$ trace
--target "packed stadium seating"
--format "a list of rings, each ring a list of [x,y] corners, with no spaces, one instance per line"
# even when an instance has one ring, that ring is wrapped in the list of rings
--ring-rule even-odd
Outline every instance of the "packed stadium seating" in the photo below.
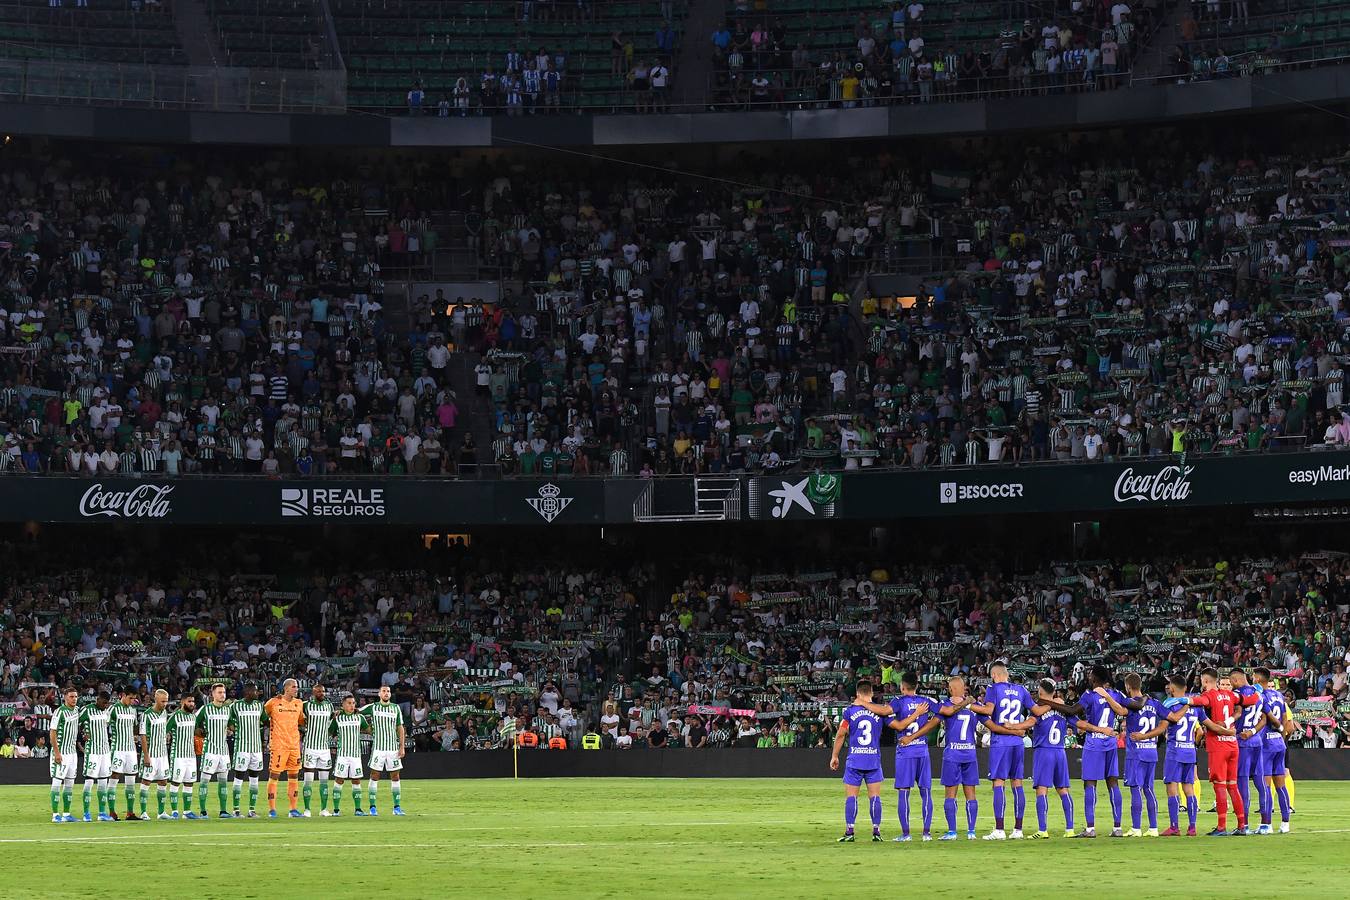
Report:
[[[150,212],[140,240],[117,215],[70,238],[28,224],[10,228],[26,257],[9,261],[15,277],[32,280],[51,261],[38,292],[0,298],[2,467],[7,471],[146,474],[198,472],[454,474],[458,464],[496,463],[504,474],[536,472],[547,450],[561,473],[650,474],[1096,460],[1177,452],[1238,454],[1345,442],[1342,304],[1347,264],[1328,205],[1346,177],[1333,147],[1309,142],[1262,162],[1197,153],[1180,169],[1162,152],[1130,168],[1092,161],[1120,149],[1106,138],[1063,160],[1054,182],[1023,160],[1020,176],[1093,213],[1070,229],[1058,209],[1024,209],[990,173],[1012,163],[987,154],[967,170],[940,169],[923,158],[857,157],[862,179],[811,187],[810,160],[799,161],[763,187],[694,193],[699,181],[573,168],[562,185],[538,183],[527,167],[483,173],[491,206],[465,216],[477,249],[519,289],[499,303],[400,303],[398,328],[387,327],[381,267],[405,261],[436,241],[434,191],[422,192],[422,209],[389,186],[367,185],[363,213],[344,172],[333,172],[333,192],[291,181],[237,183],[244,204],[221,223],[206,206],[129,193],[135,182],[80,182],[81,195]],[[232,231],[299,187],[287,221],[254,262]],[[904,296],[868,289],[867,273],[920,265]],[[47,212],[59,220],[57,181],[42,184]],[[754,185],[758,160],[722,172]],[[1201,188],[1233,198],[1212,206]]]
[[[360,0],[336,0],[333,10],[350,79],[349,100],[352,106],[396,111],[408,108],[408,92],[417,85],[425,92],[422,109],[435,109],[443,99],[455,111],[489,112],[507,110],[511,84],[499,79],[509,75],[518,80],[517,92],[530,90],[523,80],[527,71],[538,72],[542,80],[550,70],[560,74],[560,106],[628,108],[638,102],[629,76],[635,64],[661,62],[670,67],[685,0],[629,0],[625,2],[440,2],[436,0],[397,0],[375,7]],[[657,39],[664,20],[670,22],[670,37]],[[464,94],[455,91],[460,79],[464,79]],[[547,93],[548,86],[542,82],[538,93]]]
[[[33,747],[48,684],[162,686],[176,693],[201,678],[221,678],[235,697],[246,680],[273,684],[289,676],[364,696],[389,683],[410,722],[417,751],[500,747],[499,717],[514,715],[531,748],[559,736],[572,748],[590,730],[607,746],[823,747],[831,736],[826,719],[863,674],[890,684],[902,670],[918,673],[922,692],[939,690],[952,672],[980,678],[994,659],[1007,660],[1015,680],[1081,684],[1085,667],[1100,662],[1120,674],[1136,672],[1154,692],[1169,674],[1188,672],[1211,655],[1270,668],[1296,705],[1297,741],[1313,747],[1350,729],[1346,667],[1350,662],[1349,563],[1338,551],[1251,556],[1245,553],[1011,565],[1000,563],[889,563],[855,551],[765,560],[751,568],[740,555],[699,557],[687,576],[656,577],[656,568],[598,554],[587,567],[541,561],[525,568],[457,543],[425,552],[390,547],[320,548],[297,570],[288,543],[238,540],[227,549],[244,563],[242,570],[220,568],[221,545],[204,540],[166,558],[152,546],[135,553],[116,540],[83,556],[84,567],[72,570],[58,544],[41,549],[0,541],[0,594],[9,620],[35,626],[0,630],[0,704],[17,703],[11,720],[0,719],[0,736],[25,734]]]
[[[129,3],[122,0],[90,0],[77,6],[73,3],[54,4],[46,0],[5,0],[0,6],[0,44],[5,58],[167,65],[185,62],[174,27],[170,5]]]

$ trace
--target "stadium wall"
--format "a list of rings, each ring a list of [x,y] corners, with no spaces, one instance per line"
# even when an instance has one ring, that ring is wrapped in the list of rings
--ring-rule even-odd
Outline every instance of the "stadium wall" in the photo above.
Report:
[[[395,477],[272,480],[258,477],[190,477],[164,479],[14,476],[0,477],[0,522],[178,524],[281,526],[323,522],[429,526],[630,524],[652,520],[652,514],[692,515],[695,494],[691,477],[664,479],[659,499],[686,497],[688,509],[654,508],[654,480],[633,478],[586,478],[479,480]],[[797,521],[824,519],[869,520],[1023,513],[1098,513],[1169,508],[1350,501],[1350,450],[1236,456],[1160,457],[1095,464],[1058,464],[915,470],[861,470],[823,479],[800,472],[771,476],[734,476],[715,479],[730,498],[725,509],[728,520]]]
[[[596,751],[522,751],[518,754],[520,778],[611,777],[725,778],[763,777],[767,778],[840,777],[829,770],[827,750],[770,749],[720,749],[696,750]],[[508,751],[478,751],[474,752],[408,754],[403,776],[411,780],[446,778],[512,778],[512,754]],[[1350,753],[1316,749],[1290,749],[1289,770],[1300,780],[1350,780]],[[49,784],[50,778],[46,760],[7,760],[0,764],[0,785]],[[887,778],[893,778],[893,754],[883,752],[883,768]],[[1071,778],[1079,779],[1078,754],[1069,753]],[[930,749],[934,774],[940,771],[940,752]],[[980,750],[981,771],[987,771],[986,753]],[[1032,770],[1029,750],[1025,767],[1029,778]],[[1204,752],[1200,753],[1201,771],[1205,771]]]
[[[458,147],[623,146],[662,144],[715,144],[805,140],[922,137],[1073,129],[1190,119],[1196,116],[1262,112],[1316,103],[1340,103],[1350,96],[1350,65],[1325,67],[1180,85],[1165,81],[1117,90],[952,103],[845,109],[639,115],[571,115],[515,117],[386,117],[362,113],[332,114],[244,113],[16,103],[0,104],[0,130],[12,134],[156,144],[166,143],[391,147]]]

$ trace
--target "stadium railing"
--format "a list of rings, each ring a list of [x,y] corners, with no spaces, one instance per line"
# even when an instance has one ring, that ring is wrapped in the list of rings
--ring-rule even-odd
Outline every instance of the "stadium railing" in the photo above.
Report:
[[[340,71],[317,71],[95,63],[0,59],[0,100],[52,104],[109,105],[165,109],[224,111],[346,113],[346,75]]]

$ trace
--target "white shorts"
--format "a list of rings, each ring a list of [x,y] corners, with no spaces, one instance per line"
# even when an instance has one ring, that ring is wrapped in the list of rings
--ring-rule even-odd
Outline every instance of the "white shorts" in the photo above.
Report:
[[[155,782],[163,782],[169,780],[169,765],[167,757],[152,757],[148,764],[144,764],[141,769],[141,780],[146,783]]]
[[[338,757],[334,769],[334,778],[339,779],[350,779],[359,780],[364,777],[361,759],[357,757]]]
[[[230,772],[230,760],[228,754],[204,754],[202,759],[201,774],[204,776],[209,776],[217,774],[226,775]]]
[[[86,754],[84,769],[84,777],[97,779],[110,778],[112,773],[112,755],[108,754]]]
[[[61,763],[57,763],[54,755],[49,758],[49,769],[52,780],[63,780],[74,781],[79,776],[78,755],[73,753],[63,754]]]
[[[392,772],[401,771],[402,763],[397,751],[372,751],[369,761],[370,772]]]
[[[188,784],[197,782],[197,760],[193,758],[177,758],[173,760],[171,771],[170,781],[177,784]]]
[[[138,771],[138,755],[136,751],[122,751],[113,754],[112,763],[112,770],[115,775],[136,775]]]
[[[307,748],[303,750],[302,769],[327,770],[332,767],[332,749],[324,748],[309,749]]]
[[[260,751],[256,753],[238,752],[234,756],[233,763],[233,767],[236,771],[245,772],[261,772],[263,768],[263,755]]]

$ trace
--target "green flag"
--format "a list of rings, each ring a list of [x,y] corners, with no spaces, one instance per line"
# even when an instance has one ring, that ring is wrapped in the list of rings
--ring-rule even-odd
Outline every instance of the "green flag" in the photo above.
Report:
[[[813,504],[826,505],[834,502],[839,498],[842,485],[841,480],[838,476],[826,473],[815,473],[810,476],[806,492],[807,497]]]

